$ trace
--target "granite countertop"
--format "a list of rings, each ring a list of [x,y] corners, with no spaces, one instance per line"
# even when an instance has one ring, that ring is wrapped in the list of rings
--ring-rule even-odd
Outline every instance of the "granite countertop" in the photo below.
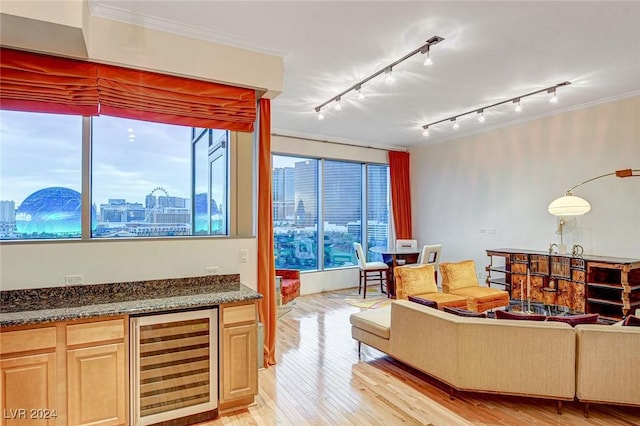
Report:
[[[117,283],[0,291],[0,327],[5,327],[109,316],[156,313],[166,311],[204,307],[262,299],[262,295],[240,283],[238,274]]]

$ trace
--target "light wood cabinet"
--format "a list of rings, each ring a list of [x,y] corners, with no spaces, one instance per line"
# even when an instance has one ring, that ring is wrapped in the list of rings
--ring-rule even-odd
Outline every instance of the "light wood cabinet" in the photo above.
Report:
[[[29,425],[127,425],[128,393],[126,382],[128,376],[127,331],[125,316],[113,319],[60,322],[41,326],[19,327],[0,330],[0,390],[2,416],[0,426]]]
[[[19,425],[55,425],[58,417],[58,411],[56,397],[56,353],[47,353],[4,359],[0,361],[1,369],[0,381],[2,404],[2,425],[10,426]]]
[[[67,405],[69,425],[101,425],[106,426],[127,424],[127,392],[128,362],[127,351],[128,341],[124,338],[128,335],[124,317],[115,319],[67,324],[66,329]]]
[[[126,411],[125,372],[126,360],[124,343],[117,343],[72,350],[67,351],[68,401],[68,417],[70,425],[121,425],[126,423]]]
[[[221,382],[220,409],[224,409],[246,405],[252,403],[257,392],[258,385],[257,368],[257,320],[255,303],[222,307],[221,336],[220,378]]]
[[[1,426],[28,425],[57,425],[59,415],[64,415],[58,407],[57,384],[57,368],[56,341],[57,333],[55,327],[48,326],[32,329],[23,329],[1,332],[0,337],[0,393],[2,414],[0,421]]]

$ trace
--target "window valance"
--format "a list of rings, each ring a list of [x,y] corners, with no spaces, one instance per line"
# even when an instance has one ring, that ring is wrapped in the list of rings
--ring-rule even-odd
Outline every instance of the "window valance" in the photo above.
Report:
[[[2,48],[0,52],[0,108],[20,111],[82,115],[94,116],[98,113],[97,65],[90,63],[63,58],[24,52]]]
[[[83,115],[95,115],[102,114],[134,119],[197,127],[214,128],[241,131],[253,131],[256,114],[256,96],[254,90],[180,77],[101,64],[96,64],[70,59],[17,51],[3,48],[0,52],[0,108],[25,111]]]

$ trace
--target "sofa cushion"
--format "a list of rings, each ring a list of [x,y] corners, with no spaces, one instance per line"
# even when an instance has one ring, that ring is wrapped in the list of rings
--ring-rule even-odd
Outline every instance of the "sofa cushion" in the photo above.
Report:
[[[479,285],[476,277],[475,264],[473,260],[465,260],[460,262],[454,263],[449,262],[441,263],[439,267],[442,277],[442,281],[443,291],[447,293],[452,293],[459,289],[470,287],[478,287]]]
[[[573,327],[580,324],[597,324],[599,319],[599,314],[581,314],[583,315],[565,316],[548,316],[547,321],[565,322]]]
[[[624,326],[629,326],[640,327],[640,317],[634,316],[635,315],[630,315],[625,318],[623,323],[621,324]]]
[[[390,306],[377,309],[371,309],[356,313],[350,315],[350,322],[353,326],[375,335],[376,335],[385,339],[389,339],[390,335],[391,319]]]
[[[486,318],[486,314],[477,312],[469,311],[465,309],[464,309],[445,306],[441,309],[445,312],[450,313],[454,315],[465,317],[471,317]]]
[[[435,271],[433,265],[421,265],[419,266],[407,266],[397,268],[402,281],[404,295],[407,296],[424,293],[430,293],[439,291],[435,280]]]
[[[502,310],[495,310],[495,317],[498,319],[522,320],[537,321],[545,321],[546,316],[542,315],[532,314],[518,313],[514,313]]]

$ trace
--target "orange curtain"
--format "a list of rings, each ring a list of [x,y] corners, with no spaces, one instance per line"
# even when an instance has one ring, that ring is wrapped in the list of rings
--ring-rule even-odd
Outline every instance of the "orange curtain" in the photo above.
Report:
[[[197,127],[213,128],[249,132],[253,131],[256,117],[256,98],[254,90],[185,78],[106,65],[98,65],[98,86],[100,106],[100,113],[125,118]]]
[[[9,110],[93,116],[98,114],[98,92],[96,78],[98,65],[82,61],[18,51],[10,49],[2,48],[0,52],[0,108]]]
[[[258,196],[257,263],[258,290],[263,296],[259,303],[259,317],[264,326],[264,363],[266,367],[276,364],[275,353],[277,322],[277,312],[275,286],[275,269],[272,206],[271,134],[270,111],[270,99],[259,99],[259,133]]]
[[[410,188],[410,157],[408,152],[389,151],[390,184],[391,188],[391,197],[395,230],[397,239],[412,239],[411,197]]]

